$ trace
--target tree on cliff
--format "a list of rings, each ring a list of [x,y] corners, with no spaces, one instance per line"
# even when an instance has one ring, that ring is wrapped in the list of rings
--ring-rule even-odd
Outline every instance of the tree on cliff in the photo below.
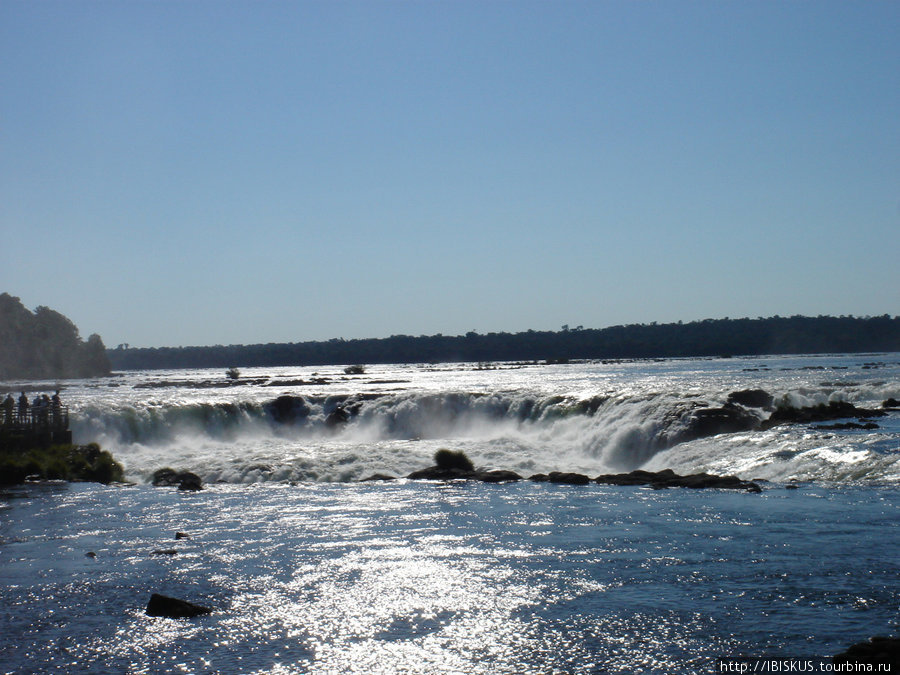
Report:
[[[33,313],[23,306],[19,298],[4,293],[0,295],[0,380],[28,378],[47,379],[100,376],[110,374],[110,363],[100,335],[91,335],[86,342],[80,338],[78,329],[72,321],[58,312],[43,306],[38,307]]]

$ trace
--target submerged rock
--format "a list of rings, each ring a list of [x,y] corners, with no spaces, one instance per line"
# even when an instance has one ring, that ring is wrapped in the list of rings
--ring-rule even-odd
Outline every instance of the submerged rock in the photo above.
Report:
[[[385,474],[377,473],[365,478],[361,479],[360,482],[388,481],[398,480],[395,476]]]
[[[182,600],[154,593],[151,597],[146,608],[146,614],[149,616],[175,618],[188,618],[211,613],[211,609]]]

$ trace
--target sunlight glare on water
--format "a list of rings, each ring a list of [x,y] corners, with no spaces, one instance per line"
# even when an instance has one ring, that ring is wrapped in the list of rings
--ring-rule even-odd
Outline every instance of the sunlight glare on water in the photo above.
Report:
[[[14,640],[0,638],[0,669],[44,672],[80,668],[93,672],[328,673],[670,673],[705,669],[717,656],[767,652],[826,654],[846,642],[846,636],[898,620],[892,582],[897,576],[897,496],[891,489],[770,489],[759,495],[718,491],[654,490],[597,486],[422,484],[403,481],[393,484],[211,486],[196,495],[150,486],[117,489],[86,485],[20,488],[4,507],[0,576],[7,604],[0,618]],[[153,591],[209,606],[214,613],[191,620],[151,618],[143,610]],[[178,555],[153,555],[159,548],[176,548]],[[191,538],[174,541],[175,531],[189,531]]]

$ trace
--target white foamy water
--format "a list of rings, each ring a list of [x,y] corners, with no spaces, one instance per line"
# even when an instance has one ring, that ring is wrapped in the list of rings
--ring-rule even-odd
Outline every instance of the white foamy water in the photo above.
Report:
[[[869,355],[672,360],[552,365],[516,364],[374,365],[361,375],[345,375],[342,367],[245,369],[234,383],[220,370],[126,372],[104,379],[67,383],[62,396],[71,407],[75,442],[98,442],[124,464],[130,479],[141,481],[163,466],[197,472],[206,482],[311,481],[352,481],[377,472],[401,476],[430,464],[434,452],[442,447],[465,451],[478,466],[515,470],[524,475],[555,470],[601,473],[670,467],[680,472],[706,471],[772,480],[900,481],[900,412],[876,420],[878,430],[824,431],[817,425],[789,425],[766,431],[748,431],[679,442],[696,408],[722,406],[731,391],[765,389],[780,404],[804,406],[843,400],[864,408],[879,408],[886,398],[900,398],[900,354]],[[346,411],[347,423],[330,427],[327,418],[338,407]],[[749,408],[745,412],[765,419],[769,410]]]

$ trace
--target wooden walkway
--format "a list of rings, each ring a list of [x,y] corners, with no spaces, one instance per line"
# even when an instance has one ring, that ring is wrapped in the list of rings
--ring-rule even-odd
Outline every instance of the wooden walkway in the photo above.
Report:
[[[0,449],[20,449],[72,443],[72,435],[69,426],[69,411],[67,406],[52,406],[44,408],[32,406],[21,412],[17,408],[11,411],[4,410],[0,411]]]

